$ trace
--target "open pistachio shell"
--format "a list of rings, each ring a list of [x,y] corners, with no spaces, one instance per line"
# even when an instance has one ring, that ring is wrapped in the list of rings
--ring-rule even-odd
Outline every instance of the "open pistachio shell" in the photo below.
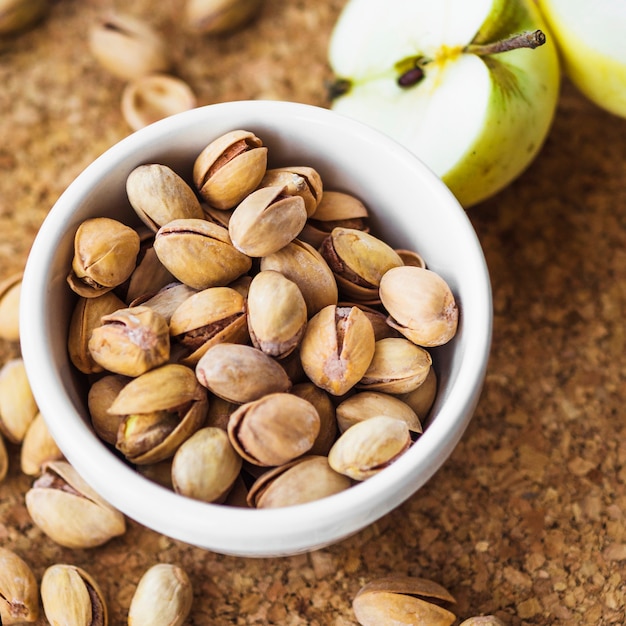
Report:
[[[269,169],[267,170],[259,186],[261,187],[278,186],[286,187],[287,193],[300,196],[304,201],[307,217],[311,216],[315,213],[320,202],[323,196],[323,185],[321,177],[317,171],[313,168],[308,166],[291,166]]]
[[[41,477],[37,478],[25,496],[27,509],[34,523],[48,536],[57,543],[68,548],[88,548],[102,545],[114,537],[122,534],[126,531],[125,517],[105,501],[83,480],[70,464],[65,461],[55,461],[45,464]]]
[[[0,623],[6,626],[10,625],[36,622],[39,616],[38,589],[37,581],[31,568],[18,554],[6,548],[0,547]]]

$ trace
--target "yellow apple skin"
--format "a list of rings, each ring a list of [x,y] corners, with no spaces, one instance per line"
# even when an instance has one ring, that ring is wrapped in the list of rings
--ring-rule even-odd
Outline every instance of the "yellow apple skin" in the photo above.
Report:
[[[536,0],[552,33],[556,40],[565,73],[582,93],[598,106],[618,116],[626,117],[626,2],[620,0]]]

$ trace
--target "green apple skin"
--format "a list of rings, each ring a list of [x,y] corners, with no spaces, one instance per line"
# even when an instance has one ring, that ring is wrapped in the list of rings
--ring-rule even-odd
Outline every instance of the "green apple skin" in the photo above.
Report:
[[[555,39],[561,56],[564,72],[584,95],[601,108],[621,117],[626,117],[626,2],[622,0],[594,0],[592,4],[587,0],[536,0]]]
[[[350,84],[348,91],[332,99],[331,108],[340,113],[360,120],[382,130],[412,151],[442,179],[465,209],[482,202],[507,186],[523,172],[538,154],[551,127],[559,95],[560,69],[557,49],[538,9],[531,0],[420,0],[348,0],[330,37],[329,62],[336,77]],[[517,49],[486,56],[474,54],[466,45],[489,44],[522,32],[538,30],[546,33],[546,43],[534,49]],[[398,86],[398,75],[420,56],[434,61],[423,65],[424,78],[411,87]]]

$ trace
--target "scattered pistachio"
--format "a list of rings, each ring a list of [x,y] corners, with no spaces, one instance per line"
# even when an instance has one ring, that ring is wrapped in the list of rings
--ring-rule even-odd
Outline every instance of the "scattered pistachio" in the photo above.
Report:
[[[6,548],[0,547],[0,624],[7,626],[18,624],[36,622],[39,616],[39,598],[37,581],[30,567],[18,554]]]
[[[20,453],[20,463],[22,472],[28,475],[37,476],[41,473],[42,468],[48,461],[60,460],[63,458],[63,454],[54,440],[49,431],[41,413],[37,414],[29,426],[22,443]]]
[[[185,7],[185,20],[189,28],[194,31],[209,35],[220,35],[232,32],[244,26],[256,17],[264,0],[187,0]]]
[[[18,443],[22,442],[31,423],[39,411],[29,383],[22,358],[15,358],[6,362],[0,370],[0,431],[11,443]]]
[[[0,338],[10,341],[17,341],[19,338],[19,307],[23,273],[21,272],[9,277],[0,283]]]

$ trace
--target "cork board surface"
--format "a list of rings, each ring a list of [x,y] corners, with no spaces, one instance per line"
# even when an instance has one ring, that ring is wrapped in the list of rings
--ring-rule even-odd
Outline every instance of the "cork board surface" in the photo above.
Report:
[[[470,210],[469,215],[482,244],[492,278],[495,312],[493,349],[483,393],[471,424],[447,463],[416,495],[378,522],[337,545],[303,555],[277,559],[243,559],[206,552],[152,532],[130,521],[126,535],[94,550],[69,550],[52,543],[30,520],[23,499],[33,480],[19,471],[19,446],[9,445],[10,469],[0,488],[0,545],[14,550],[30,564],[38,579],[52,563],[71,563],[85,568],[103,588],[113,625],[124,624],[133,591],[145,569],[158,562],[177,563],[187,570],[194,587],[194,602],[188,625],[266,624],[354,626],[351,600],[365,582],[392,573],[422,576],[443,584],[456,598],[459,618],[492,613],[511,626],[531,624],[626,624],[626,383],[624,313],[626,306],[626,122],[596,108],[577,93],[565,79],[554,126],[539,157],[516,182],[495,197]],[[184,35],[179,25],[182,2],[59,0],[39,27],[0,44],[0,270],[2,278],[22,268],[39,225],[64,188],[93,159],[130,132],[119,111],[123,83],[99,68],[86,47],[86,30],[104,10],[115,9],[140,17],[163,32],[171,43],[177,74],[188,82],[202,104],[247,98],[283,99],[326,106],[327,42],[344,0],[266,0],[256,23],[224,39]],[[19,355],[19,345],[0,341],[1,362]]]

